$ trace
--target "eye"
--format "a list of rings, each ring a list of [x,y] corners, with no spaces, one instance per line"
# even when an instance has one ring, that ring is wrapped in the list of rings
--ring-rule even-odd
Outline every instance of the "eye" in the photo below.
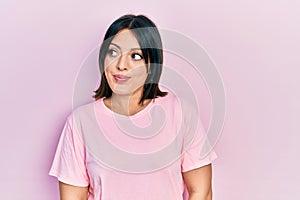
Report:
[[[131,56],[134,60],[139,61],[137,60],[142,60],[143,58],[143,56],[138,53],[133,53]]]
[[[117,57],[118,56],[118,52],[117,51],[113,49],[109,49],[108,52],[109,55],[113,57]]]

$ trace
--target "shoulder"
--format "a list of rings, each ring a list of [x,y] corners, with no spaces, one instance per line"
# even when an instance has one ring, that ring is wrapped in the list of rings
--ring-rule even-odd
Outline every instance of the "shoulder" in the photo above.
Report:
[[[161,105],[168,106],[173,105],[173,106],[178,104],[179,102],[180,104],[180,99],[173,93],[169,91],[167,91],[168,93],[166,96],[162,97],[158,97],[152,100],[155,100],[153,101]]]
[[[194,112],[198,110],[198,106],[199,106],[196,99],[185,97],[178,95],[174,94],[174,93],[167,90],[168,94],[165,96],[154,99],[155,102],[156,100],[158,104],[169,107],[170,106],[178,108],[176,109],[181,109],[188,112]]]
[[[68,121],[80,120],[84,118],[88,118],[92,116],[94,116],[94,108],[96,101],[92,101],[92,102],[87,103],[76,107],[72,109],[72,110],[68,116],[68,118],[67,116]]]
[[[200,111],[199,103],[196,98],[192,97],[187,97],[182,95],[178,95],[167,90],[168,94],[164,97],[160,97],[158,103],[164,110],[172,115],[179,117],[186,125],[193,124],[197,124],[199,123],[201,114]]]

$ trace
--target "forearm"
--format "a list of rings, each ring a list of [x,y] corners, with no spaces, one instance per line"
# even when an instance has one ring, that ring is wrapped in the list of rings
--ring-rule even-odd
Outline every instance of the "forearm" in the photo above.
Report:
[[[211,189],[208,193],[204,194],[194,192],[194,193],[189,194],[189,196],[188,200],[212,200],[212,193]]]

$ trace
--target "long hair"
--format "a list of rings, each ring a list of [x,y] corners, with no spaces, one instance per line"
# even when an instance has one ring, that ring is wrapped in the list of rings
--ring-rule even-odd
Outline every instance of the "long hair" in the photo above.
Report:
[[[138,104],[143,104],[144,100],[148,99],[152,99],[165,96],[167,93],[160,90],[158,84],[161,74],[162,70],[163,58],[162,41],[158,30],[156,26],[150,19],[143,15],[124,15],[119,18],[111,24],[106,33],[102,44],[100,48],[99,59],[99,65],[101,76],[101,80],[100,85],[98,89],[94,91],[95,95],[92,96],[97,100],[103,97],[111,97],[112,91],[105,76],[104,61],[107,54],[108,48],[115,35],[119,32],[124,29],[128,29],[132,31],[136,37],[141,48],[144,59],[146,64],[147,70],[150,69],[150,70],[144,84],[143,89],[143,93],[141,98]]]

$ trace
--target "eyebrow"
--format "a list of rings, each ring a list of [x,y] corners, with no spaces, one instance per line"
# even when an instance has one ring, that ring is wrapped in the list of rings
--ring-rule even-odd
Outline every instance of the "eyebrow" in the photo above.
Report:
[[[122,48],[118,45],[114,43],[110,43],[110,44],[115,46],[120,49]],[[131,48],[131,50],[141,50],[141,48]]]

